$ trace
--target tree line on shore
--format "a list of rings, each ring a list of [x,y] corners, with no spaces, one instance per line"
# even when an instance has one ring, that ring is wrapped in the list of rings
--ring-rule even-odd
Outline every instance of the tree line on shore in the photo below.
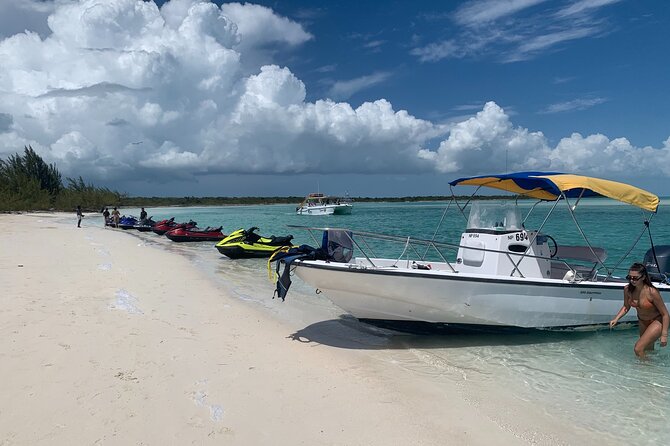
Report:
[[[197,197],[193,196],[175,197],[131,197],[127,194],[86,183],[82,177],[75,178],[66,178],[67,185],[63,184],[62,176],[55,164],[48,164],[29,146],[24,148],[24,155],[17,153],[4,160],[0,158],[0,212],[50,210],[70,212],[80,204],[85,211],[97,211],[106,206],[131,207],[200,206],[269,204],[294,204],[299,203],[305,198],[296,196],[252,197]],[[443,201],[451,198],[444,196],[407,196],[405,197],[352,197],[354,202],[396,202]],[[491,196],[480,198],[497,199],[510,197]]]
[[[67,186],[63,184],[62,176],[54,164],[48,164],[29,146],[24,148],[24,155],[17,153],[5,159],[0,159],[0,211],[20,211],[49,210],[70,211],[81,205],[83,209],[98,209],[106,204],[111,205],[118,205],[123,202],[125,195],[107,188],[86,184],[82,177],[76,178],[66,178]]]

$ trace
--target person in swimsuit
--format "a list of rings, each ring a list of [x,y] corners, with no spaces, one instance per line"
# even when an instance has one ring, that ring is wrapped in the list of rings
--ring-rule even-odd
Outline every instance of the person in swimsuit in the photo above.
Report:
[[[624,304],[615,317],[609,323],[610,328],[614,327],[617,323],[632,307],[636,308],[639,324],[640,337],[634,347],[635,354],[640,358],[644,358],[647,350],[653,350],[655,341],[660,338],[660,344],[663,348],[667,345],[668,331],[670,316],[663,300],[658,290],[651,282],[645,266],[639,263],[634,263],[630,268],[626,277],[629,282],[624,288]]]
[[[114,207],[112,212],[111,214],[113,222],[113,225],[118,228],[120,220],[120,213],[116,207]]]

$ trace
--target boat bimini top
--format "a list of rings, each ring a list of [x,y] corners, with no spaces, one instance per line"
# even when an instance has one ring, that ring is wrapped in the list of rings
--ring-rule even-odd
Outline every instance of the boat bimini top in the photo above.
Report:
[[[655,213],[659,204],[659,198],[655,195],[642,189],[623,183],[591,177],[553,172],[519,172],[510,174],[478,176],[461,178],[450,182],[450,186],[465,185],[494,188],[545,201],[555,201],[564,198],[576,198],[604,196]]]

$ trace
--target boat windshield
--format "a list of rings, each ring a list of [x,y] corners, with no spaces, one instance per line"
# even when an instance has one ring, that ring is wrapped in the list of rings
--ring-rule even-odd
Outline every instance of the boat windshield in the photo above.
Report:
[[[519,231],[523,229],[521,215],[515,204],[506,202],[475,201],[471,205],[468,221],[467,229],[481,229],[501,231]]]

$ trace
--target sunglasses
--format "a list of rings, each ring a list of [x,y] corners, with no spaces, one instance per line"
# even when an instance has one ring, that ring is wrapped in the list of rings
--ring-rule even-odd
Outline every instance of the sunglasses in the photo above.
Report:
[[[643,276],[635,276],[627,275],[626,278],[629,281],[636,281],[640,280]]]

